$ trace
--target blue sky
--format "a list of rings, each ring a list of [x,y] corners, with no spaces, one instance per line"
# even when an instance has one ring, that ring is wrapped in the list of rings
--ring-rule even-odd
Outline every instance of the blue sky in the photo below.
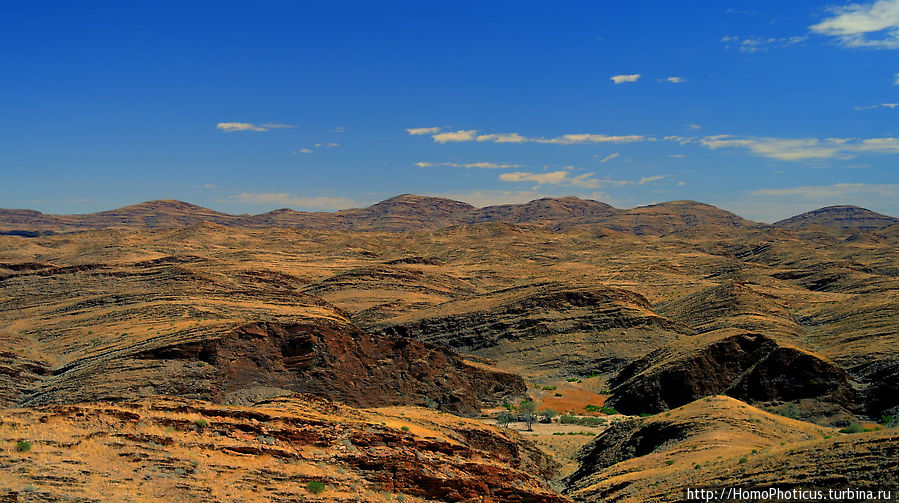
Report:
[[[64,213],[96,211],[152,199],[175,198],[233,213],[255,213],[282,207],[321,211],[367,205],[403,192],[444,196],[482,205],[526,201],[545,196],[575,195],[625,207],[679,199],[704,201],[756,220],[772,221],[828,204],[855,204],[898,216],[899,208],[899,0],[852,4],[803,1],[689,2],[301,2],[297,1],[227,2],[49,2],[37,0],[0,0],[0,175],[0,206]]]

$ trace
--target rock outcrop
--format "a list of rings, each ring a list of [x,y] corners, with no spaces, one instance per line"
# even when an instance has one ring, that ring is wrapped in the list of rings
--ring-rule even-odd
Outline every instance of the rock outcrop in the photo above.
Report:
[[[796,401],[811,398],[850,408],[856,408],[857,395],[850,377],[843,369],[815,354],[781,342],[764,335],[729,329],[683,339],[634,362],[620,372],[612,382],[612,395],[606,403],[625,413],[656,413],[678,407],[708,395],[725,394],[751,403]]]
[[[29,442],[28,452],[0,449],[0,499],[103,501],[157,500],[206,502],[263,500],[276,502],[380,500],[471,501],[488,499],[498,503],[563,503],[571,501],[551,490],[546,481],[555,474],[556,463],[512,431],[490,427],[476,421],[413,407],[359,410],[307,395],[265,402],[253,407],[222,406],[206,402],[155,398],[115,404],[75,404],[0,410],[0,443]]]

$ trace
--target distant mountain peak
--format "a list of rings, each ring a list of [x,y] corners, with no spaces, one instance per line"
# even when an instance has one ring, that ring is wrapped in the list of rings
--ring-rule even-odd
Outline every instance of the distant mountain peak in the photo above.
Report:
[[[776,227],[791,229],[802,229],[812,226],[818,226],[845,229],[849,228],[866,229],[875,229],[899,223],[899,218],[878,213],[868,209],[852,205],[834,205],[820,208],[782,220],[773,224]]]

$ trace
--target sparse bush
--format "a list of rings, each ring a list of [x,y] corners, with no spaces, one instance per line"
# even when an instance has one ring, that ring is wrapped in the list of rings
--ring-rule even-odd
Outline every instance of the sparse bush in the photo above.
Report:
[[[202,418],[195,420],[194,424],[197,428],[201,430],[207,427],[208,425],[208,421]]]
[[[513,415],[509,412],[502,412],[497,415],[497,424],[501,426],[506,426],[514,420]]]
[[[563,395],[560,393],[555,393],[554,396],[558,397],[562,397]]]
[[[899,418],[891,415],[883,415],[880,422],[883,425],[889,427],[894,427],[899,425]]]
[[[27,452],[31,450],[31,448],[32,444],[30,442],[26,441],[22,440],[24,441],[18,441],[16,445],[16,450],[19,452]]]
[[[593,404],[588,404],[584,409],[591,412],[600,412],[607,415],[611,415],[620,414],[617,410],[612,407],[592,405]]]
[[[748,458],[746,457],[741,457],[738,462],[739,464],[743,464],[747,462],[748,460]]]
[[[673,464],[675,462],[672,460],[667,460],[666,459],[665,464],[669,466]]]
[[[401,430],[405,432],[409,432],[410,430],[411,429],[407,426],[403,426],[402,425]]]
[[[306,485],[306,490],[310,493],[315,494],[319,494],[325,491],[325,485],[320,481],[309,481]]]

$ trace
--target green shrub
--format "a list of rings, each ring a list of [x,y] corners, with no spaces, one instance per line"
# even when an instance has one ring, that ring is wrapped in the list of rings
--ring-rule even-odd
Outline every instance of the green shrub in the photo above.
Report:
[[[306,490],[311,493],[316,494],[321,493],[325,491],[325,484],[319,481],[309,481],[306,485]]]
[[[864,431],[864,429],[860,423],[852,423],[846,427],[839,430],[842,433],[852,434],[859,433]]]
[[[407,426],[403,426],[402,425],[401,430],[405,432],[409,432],[410,430],[411,429]]]
[[[592,412],[600,412],[607,415],[614,415],[620,413],[612,407],[592,405],[593,404],[589,404],[585,406],[585,410]]]
[[[19,452],[27,452],[31,450],[31,443],[23,440],[24,441],[18,441],[16,445],[16,450]]]
[[[542,390],[547,391],[554,391],[558,388],[555,386],[544,386],[543,385]]]
[[[197,419],[194,423],[195,426],[199,429],[203,429],[208,426],[208,421],[204,419],[200,418],[202,419]]]
[[[670,466],[671,465],[675,462],[672,460],[667,460],[666,459],[665,464]]]
[[[747,462],[748,460],[748,458],[746,457],[741,457],[738,462],[739,464],[743,464]]]

